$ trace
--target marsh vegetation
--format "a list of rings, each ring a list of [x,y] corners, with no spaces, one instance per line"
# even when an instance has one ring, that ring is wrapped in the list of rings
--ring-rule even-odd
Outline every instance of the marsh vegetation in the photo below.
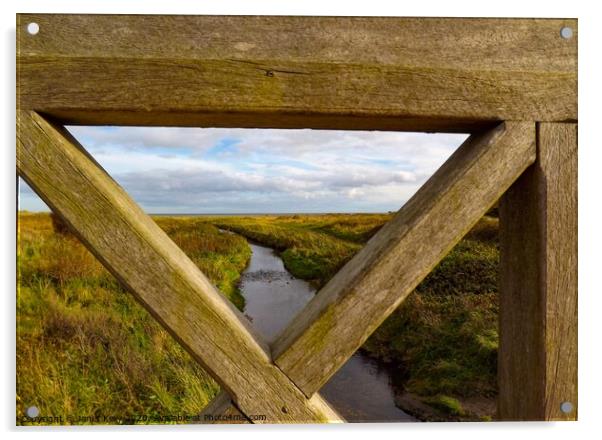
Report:
[[[29,405],[37,405],[42,413],[72,417],[78,415],[153,415],[198,413],[217,393],[219,387],[90,254],[71,233],[47,214],[19,213],[17,328],[17,416],[22,416]],[[493,214],[482,219],[361,348],[363,353],[395,369],[398,405],[424,419],[441,420],[488,419],[493,416],[496,388],[497,330],[497,268],[499,256],[497,240],[497,218]],[[230,301],[243,311],[244,300],[238,289],[238,281],[252,254],[245,238],[277,250],[287,269],[296,277],[309,281],[318,288],[324,285],[391,216],[387,214],[335,214],[247,217],[154,217],[157,222]],[[226,229],[237,234],[230,234],[219,230]]]
[[[159,324],[119,284],[60,222],[53,222],[49,214],[20,213],[18,228],[17,363],[17,420],[21,420],[29,406],[36,405],[42,414],[60,417],[67,423],[75,418],[116,417],[123,420],[144,414],[150,417],[197,413],[218,393],[218,386]],[[246,265],[251,253],[245,240],[239,236],[221,233],[212,225],[190,219],[157,218],[157,222],[224,294],[241,309],[245,305],[237,289],[238,276]]]

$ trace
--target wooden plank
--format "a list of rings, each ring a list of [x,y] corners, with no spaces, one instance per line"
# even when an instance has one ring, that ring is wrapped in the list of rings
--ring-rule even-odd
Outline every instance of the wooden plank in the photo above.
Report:
[[[546,176],[546,200],[545,212],[547,212],[545,271],[546,305],[545,313],[546,377],[545,420],[577,420],[578,387],[577,382],[578,316],[577,312],[578,304],[578,242],[577,142],[577,124],[557,124],[541,123],[539,127],[539,147],[538,152],[542,169]],[[559,402],[571,402],[575,410],[567,414],[562,411]]]
[[[536,163],[511,187],[500,203],[501,232],[501,259],[499,377],[498,417],[502,420],[577,420],[577,124],[540,124],[538,134],[538,155]],[[570,402],[574,408],[570,413],[561,412],[562,402]]]
[[[309,397],[318,390],[364,342],[367,338],[485,213],[514,181],[535,159],[535,123],[505,123],[486,133],[470,137],[452,156],[379,232],[366,245],[309,303],[272,345],[272,352],[276,363]]]
[[[232,401],[228,393],[222,391],[205,407],[200,415],[200,422],[206,424],[247,424],[251,422],[236,406]]]
[[[69,124],[171,125],[304,128],[473,131],[501,120],[567,121],[577,119],[577,21],[572,19],[500,19],[353,17],[188,16],[18,14],[17,19],[17,57],[19,106],[55,116]],[[562,26],[572,26],[575,35],[567,41],[559,36]],[[41,31],[33,37],[26,32],[27,23],[38,22]]]
[[[231,399],[227,392],[221,391],[209,404],[202,412],[201,417],[203,423],[216,424],[233,424],[255,423],[259,420],[252,421],[246,418],[236,405]],[[346,421],[317,393],[310,398],[313,405],[320,409],[330,423],[342,423]],[[299,421],[295,423],[302,423],[305,421]]]
[[[19,173],[44,201],[72,227],[85,245],[139,301],[191,354],[228,392],[247,417],[264,415],[267,422],[328,422],[334,414],[319,397],[310,400],[272,363],[267,345],[253,331],[248,321],[218,292],[198,269],[168,237],[86,153],[64,128],[49,122],[35,112],[18,111],[18,133],[17,168]]]

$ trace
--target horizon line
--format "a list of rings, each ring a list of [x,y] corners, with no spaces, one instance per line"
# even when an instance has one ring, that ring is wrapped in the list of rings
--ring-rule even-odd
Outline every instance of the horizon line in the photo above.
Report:
[[[335,214],[389,214],[397,212],[395,211],[314,211],[310,212],[247,212],[225,213],[204,213],[200,212],[194,213],[145,213],[150,216],[197,216],[201,215],[206,216],[224,216],[247,215],[312,215]],[[44,213],[52,213],[52,210],[39,210],[41,211],[23,210],[20,209],[16,211],[18,212],[39,214]]]

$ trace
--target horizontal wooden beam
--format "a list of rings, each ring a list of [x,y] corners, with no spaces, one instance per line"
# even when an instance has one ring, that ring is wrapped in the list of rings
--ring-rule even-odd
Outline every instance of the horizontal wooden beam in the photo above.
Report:
[[[264,416],[259,422],[324,422],[337,420],[336,413],[317,395],[309,399],[270,361],[269,348],[253,330],[247,319],[220,294],[187,256],[168,237],[103,170],[65,129],[46,120],[35,112],[19,111],[17,137],[17,171],[46,203],[69,224],[84,244],[105,266],[174,337],[228,392],[247,417]]]
[[[571,121],[577,119],[577,20],[567,19],[501,19],[336,17],[184,16],[19,14],[17,18],[17,83],[20,108],[46,113],[70,124],[209,126],[407,130],[470,131],[486,128],[501,120]],[[26,27],[29,22],[39,23],[40,31],[35,35],[27,34]],[[563,39],[559,32],[564,25],[573,28],[573,38]]]
[[[309,396],[316,392],[364,342],[368,337],[486,212],[535,159],[535,123],[504,123],[489,132],[469,138],[451,157],[378,233],[333,277],[295,318],[291,324],[272,345],[272,353],[277,365]]]

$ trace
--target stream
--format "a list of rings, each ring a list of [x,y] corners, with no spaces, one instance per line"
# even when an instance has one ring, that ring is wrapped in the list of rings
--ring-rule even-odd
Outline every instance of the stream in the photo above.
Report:
[[[246,303],[244,312],[253,322],[254,327],[271,343],[293,318],[315,294],[315,289],[307,282],[293,277],[285,268],[282,261],[271,248],[249,243],[252,251],[252,256],[248,267],[241,276],[240,289]],[[389,371],[358,351],[347,362],[329,381],[319,392],[348,422],[411,422],[417,420],[394,405],[394,390],[391,384],[392,379]]]

